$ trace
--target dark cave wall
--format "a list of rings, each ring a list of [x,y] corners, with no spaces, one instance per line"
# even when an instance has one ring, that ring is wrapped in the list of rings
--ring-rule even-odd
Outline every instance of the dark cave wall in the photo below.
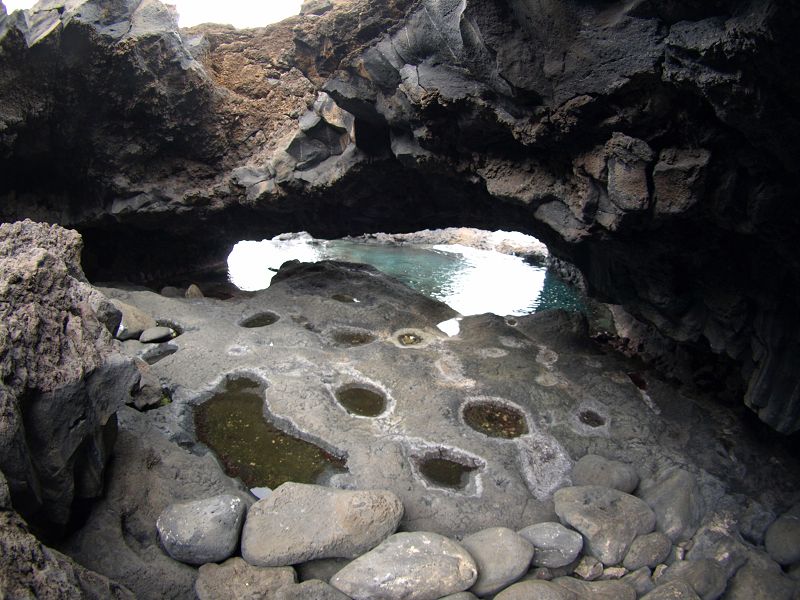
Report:
[[[323,16],[300,17],[264,30],[238,31],[214,26],[177,33],[172,15],[150,0],[131,12],[92,12],[103,0],[88,0],[78,14],[41,11],[24,22],[0,15],[0,150],[2,218],[11,220],[27,216],[77,227],[85,234],[90,277],[155,280],[220,260],[234,241],[303,229],[324,238],[373,231],[463,225],[516,229],[540,236],[556,256],[579,266],[594,297],[623,307],[701,364],[714,354],[734,360],[748,384],[745,401],[776,429],[787,432],[800,428],[800,399],[792,362],[797,355],[800,266],[794,238],[800,217],[796,177],[800,147],[800,81],[792,74],[800,53],[793,41],[800,7],[780,1],[717,0],[710,2],[495,0],[442,0],[338,3]],[[39,40],[43,22],[55,27]]]

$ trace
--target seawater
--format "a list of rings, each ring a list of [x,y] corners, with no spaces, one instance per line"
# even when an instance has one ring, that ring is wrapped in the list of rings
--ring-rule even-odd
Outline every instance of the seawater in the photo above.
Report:
[[[574,311],[584,311],[584,305],[577,290],[541,266],[531,265],[520,257],[458,245],[382,245],[346,240],[323,241],[302,238],[285,240],[244,241],[236,245],[228,260],[230,281],[240,289],[250,291],[267,288],[275,272],[284,262],[295,259],[305,262],[336,260],[368,264],[401,281],[422,294],[446,303],[464,316],[487,313],[502,315],[523,315],[550,308],[562,308]]]

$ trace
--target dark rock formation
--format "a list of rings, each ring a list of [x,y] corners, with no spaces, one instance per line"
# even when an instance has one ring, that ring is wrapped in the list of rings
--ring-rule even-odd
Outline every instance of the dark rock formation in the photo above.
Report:
[[[86,282],[79,264],[81,240],[77,232],[27,221],[0,226],[0,432],[0,468],[6,475],[14,504],[26,516],[63,527],[69,520],[74,499],[94,498],[102,492],[104,471],[116,430],[115,411],[127,401],[140,378],[132,361],[113,351],[113,338],[97,316],[114,314],[112,304]]]
[[[788,2],[745,0],[705,2],[498,0],[410,0],[307,3],[305,15],[266,29],[241,31],[218,27],[177,32],[173,15],[154,0],[103,12],[101,0],[88,0],[66,8],[47,2],[27,14],[0,15],[0,166],[13,175],[0,183],[3,218],[30,216],[80,227],[90,251],[89,275],[155,279],[220,260],[233,240],[304,229],[319,237],[451,225],[513,228],[540,236],[556,256],[578,266],[596,298],[619,305],[666,340],[667,354],[689,356],[683,367],[661,357],[668,371],[718,384],[734,371],[747,383],[744,401],[774,428],[787,432],[800,428],[800,399],[793,362],[798,353],[800,266],[792,239],[800,217],[794,181],[800,153],[799,84],[792,70],[800,58],[794,40],[800,9]]]
[[[4,598],[79,598],[119,600],[134,600],[133,594],[125,588],[96,573],[89,571],[62,554],[45,546],[30,533],[26,523],[11,507],[5,479],[0,472],[0,554],[4,558],[0,563],[0,591]]]

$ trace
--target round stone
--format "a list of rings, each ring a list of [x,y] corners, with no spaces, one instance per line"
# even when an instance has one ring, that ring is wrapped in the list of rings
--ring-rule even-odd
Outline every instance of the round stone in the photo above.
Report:
[[[195,565],[222,561],[230,557],[236,549],[246,508],[244,501],[239,497],[228,494],[224,494],[215,497],[184,503],[173,504],[167,507],[158,518],[156,525],[162,545],[171,557],[179,561]]]
[[[649,534],[637,537],[633,542],[624,559],[623,566],[631,571],[635,571],[643,567],[648,567],[652,568],[665,560],[671,551],[672,543],[666,535],[660,532],[654,532]]]
[[[510,529],[502,527],[495,527],[483,530],[468,536],[462,540],[462,544],[475,560],[478,566],[478,578],[470,590],[477,596],[484,596],[498,592],[520,578],[528,569],[534,553],[534,546],[522,536]]]
[[[168,327],[158,326],[144,330],[139,337],[139,341],[143,343],[158,343],[165,342],[175,337],[175,331]]]
[[[767,530],[764,542],[767,551],[772,558],[781,565],[789,565],[800,562],[800,503],[777,519]]]
[[[536,524],[520,530],[519,534],[530,542],[535,548],[532,564],[539,567],[559,568],[571,564],[577,557],[583,548],[583,539],[581,535],[574,531],[565,527],[559,523],[550,522]]]

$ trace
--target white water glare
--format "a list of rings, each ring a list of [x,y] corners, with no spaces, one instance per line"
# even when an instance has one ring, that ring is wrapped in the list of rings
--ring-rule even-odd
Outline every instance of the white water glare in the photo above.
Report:
[[[264,26],[298,14],[303,0],[226,0],[222,3],[218,0],[172,0],[163,3],[176,6],[179,16],[179,27],[188,27],[203,23],[230,24],[237,28],[247,28]],[[35,4],[35,0],[2,0],[9,13],[19,9],[29,9]]]
[[[454,244],[450,245],[437,245],[433,247],[436,251],[458,254],[465,260],[460,270],[454,273],[444,290],[441,300],[463,315],[472,315],[490,312],[501,315],[515,315],[526,314],[519,308],[534,304],[544,286],[545,270],[532,268],[519,257]]]
[[[228,258],[229,277],[232,283],[242,290],[247,291],[255,291],[269,287],[271,280],[275,273],[284,262],[297,259],[302,262],[316,262],[322,259],[320,249],[311,243],[310,238],[301,237],[297,239],[283,240],[276,238],[271,240],[253,241],[242,241],[236,244]]]

